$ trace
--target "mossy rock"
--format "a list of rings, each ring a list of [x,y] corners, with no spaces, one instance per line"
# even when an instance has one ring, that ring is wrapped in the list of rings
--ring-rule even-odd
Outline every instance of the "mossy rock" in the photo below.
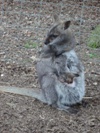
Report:
[[[88,46],[92,48],[100,48],[100,25],[98,25],[92,32],[89,37],[87,41]]]

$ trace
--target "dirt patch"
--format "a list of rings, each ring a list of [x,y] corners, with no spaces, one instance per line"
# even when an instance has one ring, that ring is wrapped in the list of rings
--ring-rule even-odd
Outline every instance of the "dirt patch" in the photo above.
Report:
[[[77,114],[69,114],[51,107],[40,102],[32,98],[23,96],[6,93],[0,93],[0,133],[60,133],[100,133],[100,50],[94,50],[87,47],[84,40],[87,38],[87,33],[91,32],[91,27],[95,27],[98,23],[100,10],[97,9],[100,5],[95,3],[96,8],[92,9],[87,12],[87,8],[84,13],[86,22],[82,25],[84,29],[82,36],[81,45],[76,46],[76,51],[83,63],[85,67],[86,85],[86,96],[91,98],[83,100],[87,104],[74,107],[79,110]],[[45,34],[50,26],[52,22],[51,16],[54,11],[56,6],[58,11],[60,6],[57,7],[55,3],[45,2],[43,4],[44,11],[42,8],[40,19],[38,16],[34,17],[33,18],[32,13],[39,14],[37,10],[40,10],[40,4],[36,3],[34,5],[32,1],[30,5],[30,2],[23,3],[22,10],[18,1],[13,4],[8,6],[5,1],[4,8],[4,14],[1,12],[0,16],[2,16],[2,22],[0,26],[0,81],[0,85],[8,85],[22,87],[32,88],[36,88],[39,86],[36,72],[35,67],[35,60],[37,56],[37,52],[38,48],[42,43],[44,39]],[[67,16],[66,11],[73,20],[75,16],[74,13],[78,16],[80,16],[80,9],[81,11],[80,5],[82,5],[82,1],[77,1],[77,7],[75,1],[68,1],[69,7],[63,7],[61,19]],[[72,21],[73,29],[76,35],[77,31],[79,30],[79,26],[78,21]],[[30,47],[26,47],[26,45],[30,40],[40,45],[36,48]],[[38,21],[40,24],[38,28],[36,28]],[[21,9],[24,14],[19,14]],[[89,3],[87,3],[87,6],[93,6]],[[21,20],[20,17],[19,15],[21,15]]]

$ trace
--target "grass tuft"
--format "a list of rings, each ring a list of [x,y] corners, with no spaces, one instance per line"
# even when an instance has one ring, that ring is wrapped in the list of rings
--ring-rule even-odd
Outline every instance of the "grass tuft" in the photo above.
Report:
[[[29,49],[32,48],[36,48],[40,45],[36,43],[31,41],[29,41],[25,44],[25,48]]]
[[[100,25],[98,25],[92,32],[89,37],[87,41],[88,46],[92,48],[100,48]]]

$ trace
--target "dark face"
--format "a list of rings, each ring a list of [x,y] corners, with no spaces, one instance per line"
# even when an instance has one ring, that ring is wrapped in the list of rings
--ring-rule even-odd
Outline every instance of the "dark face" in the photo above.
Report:
[[[58,21],[58,24],[57,24],[51,28],[47,35],[47,38],[46,38],[44,43],[47,45],[50,43],[52,42],[50,41],[52,41],[62,34],[69,28],[71,21],[66,21],[62,23],[60,23],[58,20],[59,20],[56,15],[56,18],[53,19],[57,19],[54,21],[57,22]]]
[[[68,51],[74,48],[72,47],[75,45],[72,45],[76,43],[75,42],[74,36],[73,38],[71,34],[68,29],[68,28],[70,24],[70,21],[66,21],[65,23],[60,23],[52,28],[47,35],[47,39],[46,37],[44,44],[45,42],[45,45],[49,45],[48,46],[53,53],[57,56],[61,54],[66,51]]]
[[[57,38],[60,34],[57,29],[57,25],[55,26],[49,31],[45,40],[44,43],[46,45],[50,44],[51,42]]]
[[[67,47],[67,42],[66,44],[67,40],[66,36],[67,35],[63,34],[57,37],[50,43],[48,45],[50,48],[55,54],[57,56],[61,54],[66,51]]]
[[[52,52],[56,55],[62,54],[61,53],[61,51],[65,49],[65,45],[62,44],[65,42],[65,34],[62,33],[59,28],[57,24],[56,26],[55,26],[51,29],[47,35],[47,37],[44,43],[46,44],[44,45],[48,45],[48,46]]]

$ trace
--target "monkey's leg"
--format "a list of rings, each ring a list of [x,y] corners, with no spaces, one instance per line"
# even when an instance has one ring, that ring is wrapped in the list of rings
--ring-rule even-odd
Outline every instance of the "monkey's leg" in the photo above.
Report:
[[[26,88],[22,88],[9,86],[0,86],[0,91],[3,92],[7,92],[21,95],[29,96],[37,99],[43,102],[43,103],[47,103],[43,95],[41,90],[37,91],[39,90],[34,90]]]

